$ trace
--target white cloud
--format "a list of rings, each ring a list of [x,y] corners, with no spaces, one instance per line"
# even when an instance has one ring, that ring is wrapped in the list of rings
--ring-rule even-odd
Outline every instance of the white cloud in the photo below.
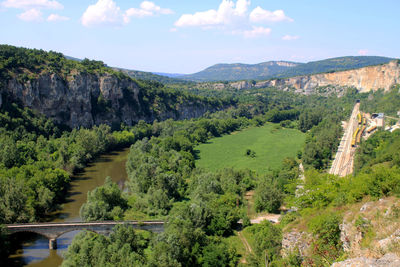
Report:
[[[7,0],[0,3],[0,7],[22,9],[26,11],[16,16],[23,21],[43,21],[42,9],[51,9],[53,10],[58,9],[62,9],[64,8],[62,4],[54,0]],[[55,14],[51,14],[47,19],[49,21],[53,21],[63,19],[67,18],[57,15],[55,16],[59,16],[54,18]]]
[[[56,14],[52,14],[48,16],[47,21],[52,22],[62,21],[66,21],[70,19],[71,18],[63,16]]]
[[[228,25],[238,21],[242,20],[246,17],[247,13],[248,6],[250,5],[250,1],[244,0],[237,0],[236,5],[233,1],[227,0],[223,0],[218,9],[218,10],[212,9],[207,11],[201,12],[197,12],[193,14],[184,14],[175,22],[175,26],[179,27],[196,26],[207,26]]]
[[[289,41],[296,40],[300,38],[299,36],[285,35],[282,37],[282,40]]]
[[[24,21],[31,21],[29,22],[36,21],[41,21],[43,20],[41,11],[37,9],[30,9],[16,16],[20,19]]]
[[[200,27],[204,29],[216,28],[235,35],[241,35],[247,38],[253,38],[263,36],[268,36],[271,32],[270,28],[259,26],[254,26],[253,23],[262,23],[288,21],[292,21],[294,20],[286,16],[283,10],[270,11],[262,9],[261,7],[257,7],[249,12],[250,1],[246,0],[223,0],[222,1],[217,9],[211,9],[206,11],[196,12],[192,14],[183,14],[174,24],[175,27]]]
[[[249,30],[243,31],[243,36],[246,38],[254,38],[263,36],[267,36],[270,35],[271,31],[271,29],[269,28],[253,26],[252,29],[253,30]]]
[[[358,52],[358,54],[364,56],[368,54],[369,52],[369,50],[367,49],[360,49]]]
[[[291,22],[294,20],[289,17],[286,16],[283,10],[278,10],[271,12],[273,11],[266,10],[258,6],[250,13],[250,18],[249,16],[250,21],[254,23],[271,22],[276,22],[287,21]]]
[[[87,6],[88,7],[82,16],[81,21],[84,26],[89,27],[99,25],[120,25],[124,23],[123,17],[123,13],[121,12],[120,7],[118,7],[114,1],[110,0],[99,0],[96,4]]]
[[[149,1],[144,1],[140,4],[140,8],[131,8],[127,10],[126,11],[124,15],[124,20],[127,24],[130,20],[130,17],[135,17],[139,18],[158,15],[164,15],[173,14],[174,12],[170,9],[166,8],[162,8],[154,3]]]
[[[140,6],[141,9],[146,11],[151,12],[154,14],[165,14],[163,15],[173,14],[174,12],[170,9],[166,8],[162,8],[154,3],[149,1],[143,1]]]
[[[63,9],[63,5],[56,1],[42,0],[6,0],[1,3],[1,5],[7,8],[31,9],[34,8],[38,9],[42,8],[53,9]]]
[[[149,1],[144,1],[140,4],[140,8],[130,8],[123,12],[117,5],[113,0],[99,0],[96,4],[90,5],[84,13],[81,19],[83,26],[89,27],[99,25],[112,25],[116,26],[129,23],[131,17],[136,17],[140,18],[150,16],[160,15],[173,14],[172,9],[162,8],[154,3]]]

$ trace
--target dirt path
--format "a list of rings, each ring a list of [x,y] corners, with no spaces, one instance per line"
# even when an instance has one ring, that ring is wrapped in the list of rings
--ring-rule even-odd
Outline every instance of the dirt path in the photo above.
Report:
[[[266,215],[261,215],[255,218],[250,220],[252,224],[258,224],[265,220],[267,220],[273,223],[279,223],[279,220],[281,216],[280,214],[264,214]]]
[[[238,233],[238,235],[244,245],[246,249],[246,252],[251,253],[253,253],[252,249],[247,240],[244,236],[240,230]]]

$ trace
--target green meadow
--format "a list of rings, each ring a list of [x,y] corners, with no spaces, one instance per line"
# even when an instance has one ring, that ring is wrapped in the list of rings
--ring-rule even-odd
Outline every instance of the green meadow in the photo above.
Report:
[[[221,137],[210,139],[207,143],[196,146],[197,154],[196,166],[214,171],[215,170],[227,167],[232,167],[236,169],[251,169],[261,174],[280,167],[285,157],[295,157],[298,151],[301,150],[305,140],[305,134],[297,130],[293,129],[278,128],[278,125],[269,123],[261,127],[253,127]],[[249,149],[252,155],[246,155]]]

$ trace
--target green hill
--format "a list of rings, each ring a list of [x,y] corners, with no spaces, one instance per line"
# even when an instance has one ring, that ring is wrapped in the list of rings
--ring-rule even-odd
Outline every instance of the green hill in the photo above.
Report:
[[[302,63],[287,62],[285,61],[272,61],[256,64],[243,64],[239,63],[231,64],[217,64],[197,73],[178,77],[182,79],[202,82],[207,81],[231,81],[240,80],[261,79],[265,77],[271,77],[278,74],[283,72],[290,68]]]
[[[360,68],[362,67],[387,63],[394,59],[392,58],[373,56],[349,56],[345,57],[340,57],[305,63],[298,63],[282,61],[271,61],[252,65],[244,64],[217,64],[197,73],[181,76],[181,79],[203,82],[208,81],[224,81],[247,80],[265,80],[273,78],[287,77],[337,71]]]
[[[122,68],[112,67],[114,70],[123,72],[124,73],[134,79],[145,80],[154,81],[159,82],[165,84],[177,84],[181,85],[186,84],[191,84],[192,82],[190,81],[179,79],[174,78],[182,75],[178,74],[156,73],[142,71],[126,69]],[[76,62],[81,62],[84,60],[77,58],[73,57],[64,55],[65,58],[69,60],[78,61]]]
[[[119,68],[113,68],[116,70],[120,71],[124,73],[132,78],[142,80],[147,80],[159,82],[165,84],[173,84],[186,85],[191,84],[194,82],[187,80],[185,80],[177,78],[169,77],[165,75],[160,75],[149,72],[140,71],[136,70],[132,70]]]

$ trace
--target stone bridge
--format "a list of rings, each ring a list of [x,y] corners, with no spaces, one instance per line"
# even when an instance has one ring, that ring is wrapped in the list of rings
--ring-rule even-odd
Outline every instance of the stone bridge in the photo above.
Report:
[[[40,223],[20,224],[16,224],[6,225],[7,230],[11,234],[21,232],[32,232],[44,236],[49,239],[49,249],[57,249],[57,238],[65,233],[72,231],[81,230],[87,230],[95,232],[101,234],[109,234],[114,226],[122,224],[125,225],[129,225],[137,229],[148,230],[148,231],[159,232],[157,233],[164,231],[164,221],[105,221],[101,222],[73,222],[51,223]]]

